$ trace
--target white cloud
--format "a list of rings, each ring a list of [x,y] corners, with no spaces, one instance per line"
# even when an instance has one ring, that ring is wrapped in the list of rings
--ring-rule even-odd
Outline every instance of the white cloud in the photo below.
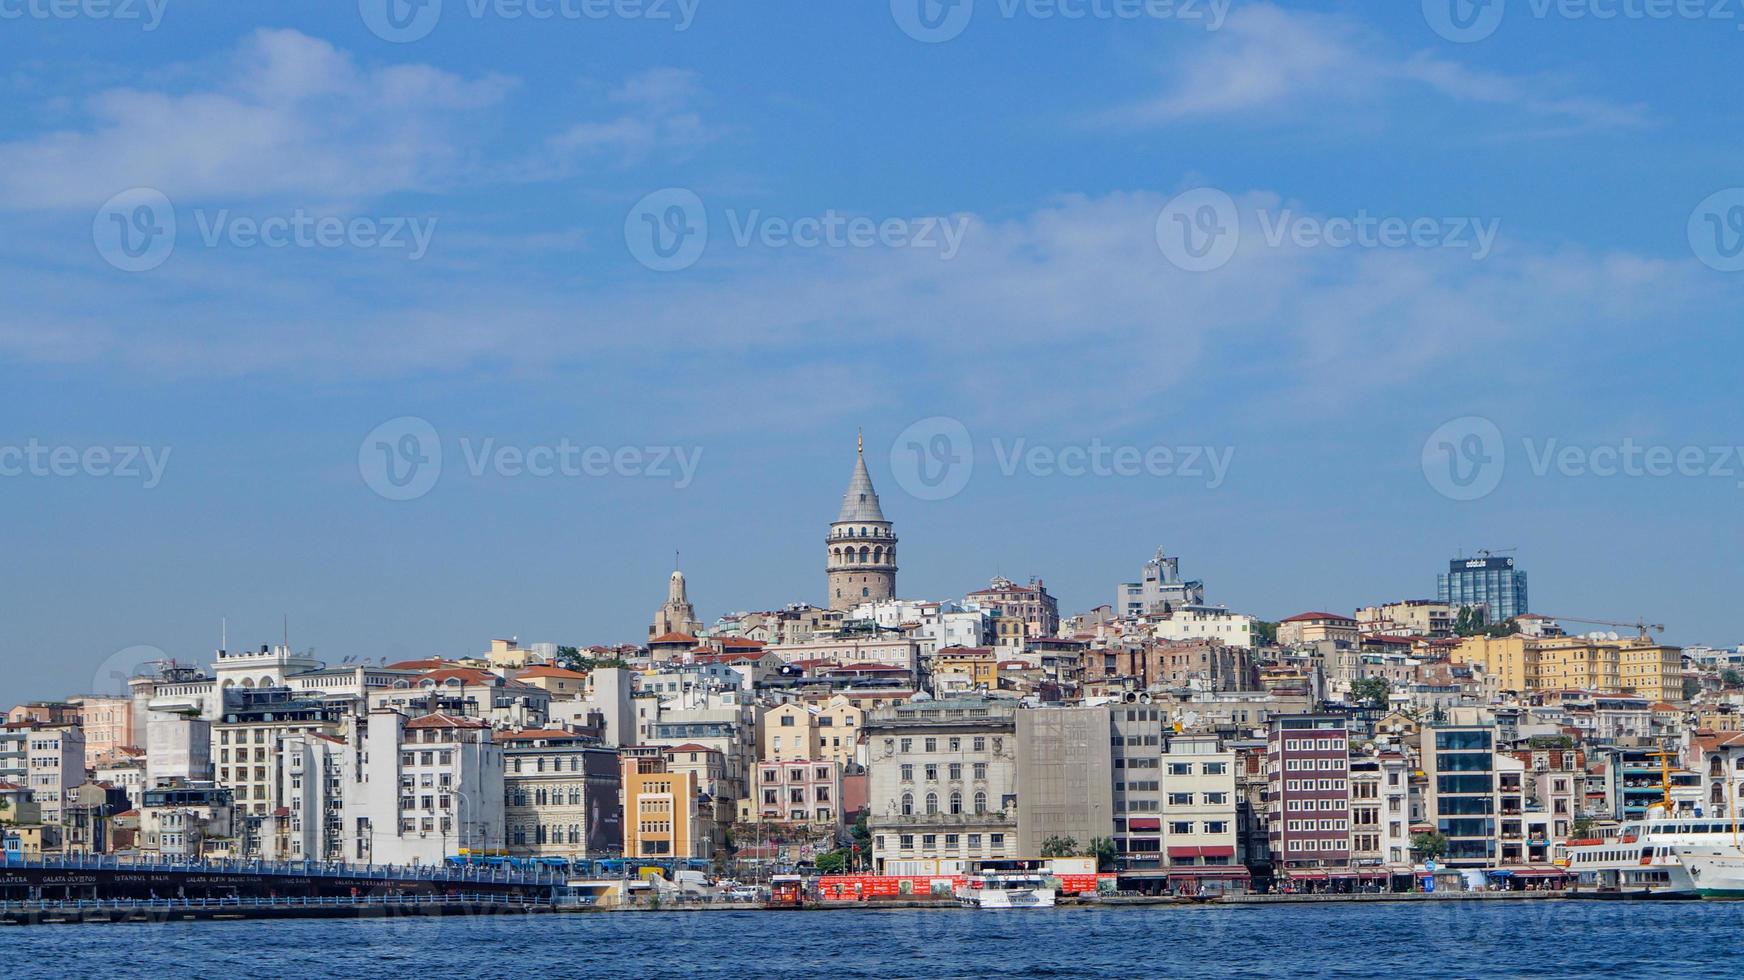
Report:
[[[496,105],[512,85],[501,76],[467,79],[423,65],[360,68],[350,56],[326,42],[289,30],[261,30],[248,37],[225,62],[225,71],[206,88],[180,93],[123,88],[104,91],[83,103],[90,125],[0,144],[0,208],[92,208],[117,191],[136,186],[156,187],[181,203],[205,199],[252,200],[284,194],[363,197],[395,191],[429,189],[449,180],[466,162],[452,135],[456,115]]]
[[[1427,93],[1458,102],[1514,109],[1538,120],[1573,128],[1643,126],[1648,119],[1642,107],[1559,93],[1568,87],[1551,78],[1513,76],[1481,71],[1427,52],[1405,53],[1351,19],[1339,15],[1293,11],[1262,3],[1238,7],[1221,31],[1208,36],[1172,70],[1170,84],[1161,95],[1104,115],[1109,121],[1152,124],[1253,114],[1308,111],[1322,106],[1385,105],[1407,95]]]

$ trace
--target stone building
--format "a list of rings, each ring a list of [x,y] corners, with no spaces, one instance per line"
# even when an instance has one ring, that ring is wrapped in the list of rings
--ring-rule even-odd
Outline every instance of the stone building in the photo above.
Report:
[[[505,831],[510,855],[566,858],[595,858],[620,853],[623,843],[621,780],[618,752],[601,744],[599,738],[558,728],[499,733],[495,739],[503,745],[505,778],[504,797]]]
[[[893,861],[920,859],[958,860],[1020,857],[1017,837],[1017,761],[1015,703],[997,700],[931,701],[903,702],[875,710],[868,716],[865,729],[869,762],[868,825],[873,837],[873,867],[883,869]]]
[[[688,598],[686,580],[682,572],[675,569],[669,577],[667,598],[653,618],[648,634],[650,638],[672,634],[697,635],[704,627],[698,619],[693,606]]]
[[[891,523],[885,519],[865,464],[863,438],[859,444],[855,467],[838,516],[831,525],[826,540],[826,566],[830,609],[845,611],[864,602],[892,600],[895,595],[897,539]]]

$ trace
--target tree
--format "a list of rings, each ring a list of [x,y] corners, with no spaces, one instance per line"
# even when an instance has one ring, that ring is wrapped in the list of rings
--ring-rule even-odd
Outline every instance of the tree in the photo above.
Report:
[[[1093,837],[1090,843],[1091,855],[1095,857],[1097,870],[1102,873],[1116,870],[1118,862],[1118,853],[1114,840],[1108,837]]]
[[[1385,709],[1389,703],[1390,683],[1385,677],[1359,678],[1351,683],[1351,696],[1354,703],[1378,709]]]
[[[818,874],[841,874],[848,870],[852,852],[845,848],[841,848],[821,855],[816,859],[815,866]]]
[[[1046,858],[1080,856],[1079,846],[1074,837],[1062,837],[1057,835],[1046,838],[1042,845],[1041,856]]]
[[[1725,687],[1732,688],[1744,686],[1744,674],[1740,674],[1736,669],[1728,669],[1722,672],[1721,678]]]
[[[1457,614],[1454,629],[1455,634],[1462,637],[1479,635],[1486,631],[1487,623],[1487,616],[1484,608],[1469,606],[1462,606]]]
[[[1571,828],[1571,837],[1577,840],[1591,838],[1594,821],[1588,816],[1579,816],[1573,822]]]
[[[1447,853],[1448,845],[1447,838],[1440,833],[1430,832],[1414,834],[1411,839],[1411,849],[1425,861],[1442,857]]]
[[[1262,646],[1275,646],[1277,642],[1278,622],[1256,621],[1252,624],[1254,634]]]

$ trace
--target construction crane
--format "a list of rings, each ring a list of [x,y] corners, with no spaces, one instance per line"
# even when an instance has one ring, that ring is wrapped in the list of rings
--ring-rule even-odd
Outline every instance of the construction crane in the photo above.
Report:
[[[1624,622],[1590,618],[1558,616],[1549,614],[1539,614],[1559,622],[1563,621],[1638,630],[1639,639],[1646,640],[1650,639],[1649,632],[1663,632],[1666,627],[1662,624],[1654,624],[1639,620],[1632,622]]]

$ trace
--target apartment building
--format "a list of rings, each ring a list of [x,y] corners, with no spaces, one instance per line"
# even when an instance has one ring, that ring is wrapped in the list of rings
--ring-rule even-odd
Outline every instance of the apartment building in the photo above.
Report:
[[[1050,838],[1071,839],[1086,850],[1092,840],[1113,837],[1113,776],[1110,707],[1047,707],[1016,712],[1017,852],[1019,856],[1040,856]]]
[[[1455,661],[1481,666],[1498,690],[1524,693],[1573,690],[1607,694],[1632,694],[1651,702],[1680,702],[1684,700],[1681,649],[1640,638],[1613,639],[1601,633],[1587,636],[1536,637],[1521,635],[1498,637],[1468,637],[1450,652]]]
[[[341,732],[345,716],[342,708],[330,702],[295,697],[288,688],[236,690],[227,698],[223,714],[211,724],[215,782],[231,790],[240,815],[262,818],[283,804],[279,767],[281,742],[288,736],[317,733],[336,736]]]
[[[824,827],[839,825],[844,817],[843,794],[843,770],[841,764],[832,759],[764,761],[757,766],[753,796],[757,805],[751,810],[757,822],[772,822],[810,825]]]
[[[1350,780],[1351,796],[1352,864],[1360,868],[1386,868],[1392,871],[1409,870],[1410,854],[1410,771],[1407,759],[1399,752],[1383,752],[1377,755],[1352,759]]]
[[[1420,731],[1420,759],[1426,778],[1426,820],[1448,841],[1443,863],[1449,868],[1478,868],[1494,866],[1499,856],[1497,815],[1500,808],[1501,786],[1498,776],[1493,725],[1429,724]],[[1518,802],[1522,791],[1517,776],[1512,798]],[[1516,801],[1515,814],[1520,812]]]
[[[344,788],[342,803],[343,823],[350,840],[346,849],[349,860],[381,864],[442,864],[449,855],[476,851],[493,852],[504,849],[503,750],[487,724],[479,719],[438,713],[410,719],[391,708],[372,709],[362,724],[360,755],[355,780]]]
[[[1288,877],[1305,881],[1325,880],[1331,872],[1346,870],[1350,863],[1350,756],[1346,721],[1342,716],[1302,715],[1272,719],[1268,737],[1268,775],[1270,780],[1268,830],[1275,869]]]
[[[694,771],[672,771],[660,749],[652,747],[628,747],[620,755],[621,795],[623,803],[623,853],[626,858],[710,859],[715,849],[713,818],[699,807],[699,794]]]
[[[1247,879],[1247,870],[1236,862],[1237,827],[1236,756],[1215,734],[1177,734],[1169,738],[1161,761],[1161,820],[1170,886],[1173,890],[1202,894],[1238,886]]]
[[[85,744],[82,730],[75,725],[47,725],[30,723],[24,739],[26,769],[25,778],[19,781],[31,791],[34,801],[40,806],[43,823],[61,824],[63,814],[62,805],[65,796],[72,788],[85,782]]]

